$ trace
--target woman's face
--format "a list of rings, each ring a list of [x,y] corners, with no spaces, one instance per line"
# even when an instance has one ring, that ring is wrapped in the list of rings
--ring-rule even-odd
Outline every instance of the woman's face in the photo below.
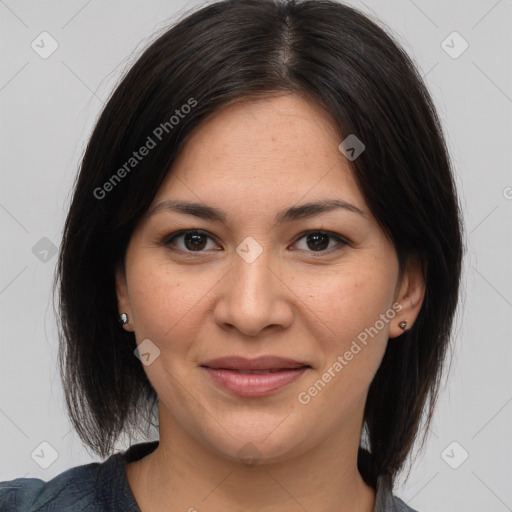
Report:
[[[124,272],[117,271],[119,311],[129,313],[127,329],[135,332],[148,378],[159,396],[161,440],[166,429],[177,432],[228,458],[250,457],[278,461],[331,442],[330,449],[347,436],[358,444],[367,390],[383,356],[389,338],[403,333],[397,324],[406,318],[410,328],[422,303],[419,273],[407,272],[399,284],[399,269],[395,249],[374,220],[353,178],[347,159],[338,148],[342,141],[327,115],[312,103],[292,94],[232,105],[211,118],[193,133],[157,194],[150,209],[134,231],[127,250]],[[262,382],[277,376],[243,375],[235,370],[209,370],[203,366],[215,358],[237,356],[252,359],[261,356],[281,357],[310,367],[304,370],[279,371],[282,387]],[[194,203],[220,214],[214,219],[173,210],[166,201]],[[301,209],[302,205],[335,200],[345,207]],[[201,232],[180,234],[173,239],[170,235],[183,229]],[[217,382],[223,375],[232,384],[229,388]]]

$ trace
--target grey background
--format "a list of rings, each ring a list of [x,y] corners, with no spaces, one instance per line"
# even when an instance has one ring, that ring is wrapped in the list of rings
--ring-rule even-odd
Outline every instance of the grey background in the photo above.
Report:
[[[50,289],[56,258],[50,248],[58,246],[78,162],[97,116],[121,72],[161,29],[199,2],[167,1],[42,1],[0,0],[1,73],[0,80],[1,135],[0,238],[0,481],[21,477],[51,478],[68,468],[98,459],[86,452],[67,421],[56,361],[57,354],[56,331]],[[468,253],[465,261],[463,295],[452,346],[453,358],[426,447],[418,456],[405,486],[399,481],[394,491],[419,512],[512,510],[512,381],[510,377],[512,312],[511,229],[512,210],[511,135],[512,94],[511,47],[512,4],[511,0],[453,1],[400,0],[348,2],[386,23],[420,68],[435,99],[445,129],[454,164],[466,224]],[[30,45],[45,30],[58,42],[58,49],[45,60]],[[450,34],[456,30],[470,46],[458,58],[452,56],[463,48],[463,41]],[[463,460],[464,450],[470,455],[457,469],[452,468]],[[53,449],[59,456],[52,462]]]

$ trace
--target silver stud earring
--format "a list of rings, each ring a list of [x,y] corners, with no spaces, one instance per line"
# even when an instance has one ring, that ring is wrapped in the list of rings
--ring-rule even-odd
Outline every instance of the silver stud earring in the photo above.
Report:
[[[119,321],[121,324],[122,325],[126,325],[128,322],[128,317],[126,313],[123,313],[119,315]]]
[[[402,321],[398,324],[400,328],[404,331],[407,329],[407,320],[403,320],[405,321]]]

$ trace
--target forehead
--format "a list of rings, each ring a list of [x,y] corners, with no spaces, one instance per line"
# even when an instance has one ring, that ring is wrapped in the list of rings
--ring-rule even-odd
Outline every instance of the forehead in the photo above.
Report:
[[[287,94],[278,96],[234,103],[211,116],[191,133],[156,196],[153,205],[159,201],[171,198],[180,198],[220,205],[225,208],[231,205],[245,206],[245,210],[256,214],[268,209],[276,210],[300,200],[307,201],[338,197],[364,208],[364,203],[356,184],[348,161],[338,148],[342,139],[334,122],[320,106],[295,94]]]

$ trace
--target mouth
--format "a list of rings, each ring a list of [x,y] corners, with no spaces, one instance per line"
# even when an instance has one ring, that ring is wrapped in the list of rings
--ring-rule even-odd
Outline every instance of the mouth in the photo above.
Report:
[[[288,369],[290,368],[268,369],[262,369],[246,370],[227,368],[209,368],[213,370],[224,370],[234,372],[240,374],[256,374],[260,375],[273,373],[277,373],[285,371],[290,371],[303,369],[307,368],[311,368],[311,366],[304,366],[296,368]],[[202,366],[208,369],[208,366]]]
[[[254,359],[250,359],[239,356],[228,356],[207,361],[201,364],[201,366],[213,369],[221,369],[237,371],[244,373],[268,373],[286,370],[297,369],[307,367],[312,367],[308,363],[276,356],[262,356]]]
[[[299,361],[270,356],[266,356],[251,360],[234,356],[209,361],[199,366],[205,369],[215,384],[232,394],[244,397],[260,397],[272,394],[294,382],[312,366]]]

